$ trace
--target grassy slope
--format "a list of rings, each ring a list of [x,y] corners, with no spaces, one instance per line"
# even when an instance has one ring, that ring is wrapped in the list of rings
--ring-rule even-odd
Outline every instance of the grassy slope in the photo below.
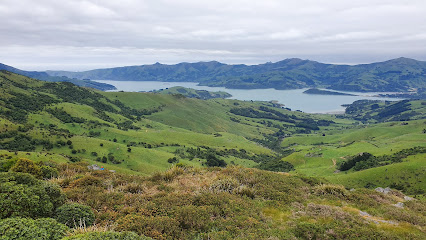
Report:
[[[216,92],[212,92],[204,90],[198,90],[190,88],[180,87],[182,86],[178,86],[169,88],[163,89],[161,89],[157,91],[154,91],[163,94],[178,94],[182,95],[186,97],[202,99],[207,100],[205,99],[220,98],[228,98],[232,96],[232,95],[226,92],[220,91]]]
[[[93,128],[87,121],[97,121],[103,124],[115,125],[101,119],[95,114],[96,110],[90,106],[78,103],[64,102],[52,104],[46,108],[60,108],[72,116],[77,116],[86,120],[86,123],[64,123],[45,111],[40,111],[29,113],[27,123],[36,126],[26,133],[36,139],[44,139],[54,142],[58,140],[68,140],[58,136],[42,126],[54,125],[59,129],[65,129],[75,136],[70,138],[74,150],[80,151],[73,155],[68,147],[55,147],[49,151],[57,156],[66,155],[78,157],[91,163],[95,163],[96,156],[91,156],[91,152],[97,152],[98,156],[105,156],[111,152],[116,158],[124,160],[122,164],[98,163],[109,169],[127,172],[133,170],[141,174],[148,174],[167,169],[171,165],[166,160],[176,155],[172,154],[179,146],[166,146],[170,145],[178,145],[188,147],[208,146],[217,149],[243,149],[256,154],[272,154],[270,150],[248,140],[244,136],[254,137],[258,132],[257,127],[240,124],[230,121],[225,109],[220,103],[211,101],[203,101],[192,99],[181,99],[177,101],[175,97],[167,95],[146,93],[103,93],[113,101],[118,99],[131,107],[139,109],[152,109],[163,105],[163,110],[158,113],[143,118],[133,124],[141,128],[140,130],[120,130],[115,127],[99,126]],[[14,74],[7,76],[15,85],[20,84],[32,87],[42,87],[43,83]],[[6,97],[6,91],[13,95],[17,92],[30,96],[34,91],[29,88],[23,89],[12,85],[3,88]],[[256,165],[254,161],[227,156],[223,158],[227,162],[232,162],[250,167]],[[1,117],[0,127],[3,131],[16,129],[23,124],[15,124]],[[151,144],[154,148],[146,148],[142,146],[132,146],[130,154],[126,149],[129,142],[143,142]],[[108,112],[107,114],[117,122],[129,120],[122,115]],[[183,159],[180,161],[189,165],[200,166],[204,160],[198,159],[191,161]],[[87,137],[89,131],[101,132],[99,137]],[[42,158],[45,154],[46,150],[39,146],[36,150]],[[261,127],[261,132],[272,133],[271,129]],[[220,136],[212,135],[220,131]],[[37,155],[32,154],[31,158],[35,159]],[[246,132],[241,136],[236,134]],[[20,156],[27,153],[17,153]],[[117,142],[111,141],[117,138]],[[101,100],[110,105],[107,101]],[[212,122],[217,122],[214,126]]]
[[[344,184],[348,187],[380,186],[385,187],[392,185],[392,183],[405,182],[409,181],[410,185],[407,189],[411,192],[417,189],[425,189],[424,182],[416,181],[413,179],[424,178],[425,174],[425,161],[424,155],[418,155],[410,157],[402,163],[356,172],[351,171],[347,172],[335,173],[336,168],[335,164],[344,161],[346,156],[353,155],[362,152],[368,152],[377,156],[387,154],[391,154],[400,150],[417,146],[426,146],[426,141],[425,134],[421,131],[426,128],[426,124],[424,120],[419,120],[415,121],[410,121],[408,125],[403,125],[393,122],[374,125],[366,125],[353,129],[343,129],[324,131],[326,135],[322,137],[322,132],[314,135],[306,135],[285,139],[281,146],[294,148],[297,152],[283,159],[292,163],[296,166],[296,171],[308,175],[325,177],[332,182]],[[404,175],[408,180],[403,179]]]
[[[101,164],[110,169],[125,172],[131,172],[145,175],[164,170],[170,167],[167,159],[173,157],[175,150],[184,147],[195,147],[206,146],[217,149],[243,149],[255,154],[272,154],[272,151],[249,140],[273,133],[278,129],[259,123],[265,119],[254,119],[230,114],[229,109],[237,107],[250,107],[257,108],[262,105],[272,106],[268,102],[245,102],[233,100],[213,99],[205,101],[160,94],[146,93],[99,92],[112,101],[118,100],[130,107],[137,109],[152,109],[160,107],[160,111],[144,117],[132,123],[141,130],[121,130],[98,117],[94,108],[85,104],[66,102],[56,103],[47,108],[61,108],[72,116],[77,116],[89,120],[94,120],[111,126],[98,126],[93,128],[90,124],[64,123],[45,111],[40,111],[29,114],[28,122],[36,126],[27,133],[35,138],[42,138],[54,141],[67,139],[49,133],[48,129],[39,126],[53,124],[59,128],[68,130],[76,136],[71,138],[74,149],[81,151],[73,155],[68,147],[55,147],[50,152],[57,158],[62,159],[62,155],[76,156],[91,163],[98,163],[90,152],[97,152],[100,157],[112,153],[115,157],[125,161],[120,164]],[[322,128],[314,134],[293,135],[282,142],[282,147],[297,150],[283,159],[295,165],[297,172],[311,176],[325,177],[331,181],[353,187],[365,186],[369,183],[385,187],[395,182],[393,179],[386,179],[383,174],[376,174],[381,168],[355,172],[333,174],[336,168],[333,161],[338,164],[347,156],[366,151],[376,155],[390,154],[399,150],[416,146],[425,146],[426,142],[422,130],[426,128],[424,120],[410,121],[408,125],[402,125],[398,122],[364,125],[359,125],[353,120],[336,118],[331,115],[307,115],[302,113],[280,110],[281,112],[302,118],[308,116],[315,119],[333,120],[337,123]],[[32,87],[40,87],[44,83],[13,74],[12,77],[5,75],[11,82]],[[7,98],[12,91],[30,95],[35,91],[24,89],[4,82],[1,89],[3,98]],[[421,158],[414,156],[398,166],[409,169],[413,164],[420,169],[425,165]],[[256,165],[254,161],[227,156],[223,160],[249,167]],[[0,117],[0,129],[16,130],[20,126]],[[151,144],[154,148],[146,148],[141,145],[131,147],[132,152],[126,151],[129,142],[143,142]],[[107,114],[117,122],[122,122],[130,119],[116,113]],[[198,167],[204,160],[195,158],[192,162],[181,158],[181,162]],[[417,189],[425,186],[410,179],[411,189]],[[417,111],[424,111],[424,106],[419,102],[412,102]],[[101,132],[99,137],[87,137],[89,131]],[[36,150],[42,158],[46,152],[40,145]],[[284,124],[278,121],[266,119],[273,124]],[[289,131],[295,131],[291,124],[286,124]],[[102,99],[106,103],[118,110],[118,107]],[[416,173],[422,173],[417,171],[409,176],[413,180]],[[231,121],[231,118],[237,118],[240,122]],[[410,161],[418,161],[411,165]],[[117,142],[111,141],[117,138]],[[19,156],[26,153],[18,153]]]
[[[293,135],[282,142],[282,147],[293,148],[298,151],[283,159],[294,163],[297,173],[283,174],[232,166],[225,168],[199,168],[203,160],[197,159],[180,161],[196,168],[171,166],[166,160],[174,156],[173,151],[183,146],[194,147],[205,145],[217,149],[244,149],[255,154],[271,154],[272,151],[247,139],[278,131],[261,123],[264,119],[256,119],[229,114],[229,110],[235,106],[256,108],[271,103],[256,103],[231,100],[211,100],[205,101],[148,93],[101,93],[109,98],[100,100],[118,111],[118,106],[107,100],[119,100],[128,106],[138,109],[151,109],[161,106],[161,111],[132,122],[141,130],[120,130],[114,124],[131,120],[122,114],[106,112],[114,120],[109,122],[99,118],[94,107],[76,102],[62,102],[49,105],[45,108],[61,108],[70,115],[86,119],[86,123],[64,123],[43,109],[29,113],[25,124],[11,121],[4,115],[0,119],[0,132],[13,131],[31,124],[35,126],[21,133],[36,139],[72,141],[73,149],[81,151],[73,155],[69,146],[55,147],[48,151],[39,146],[32,152],[0,150],[0,159],[17,158],[27,158],[37,161],[50,160],[59,163],[69,163],[68,155],[81,158],[83,162],[58,166],[59,176],[48,181],[61,185],[69,201],[87,204],[94,210],[99,228],[120,231],[129,230],[158,239],[290,239],[295,238],[310,239],[314,238],[363,239],[424,239],[424,201],[405,201],[402,194],[395,192],[388,195],[361,188],[369,184],[385,187],[395,182],[404,185],[408,191],[425,188],[425,154],[411,156],[401,163],[355,172],[333,174],[335,167],[332,160],[343,161],[341,157],[367,151],[377,155],[386,154],[414,146],[426,146],[423,131],[426,127],[425,120],[410,121],[407,125],[392,123],[360,125],[349,119],[337,119],[330,115],[311,115],[283,110],[278,111],[302,117],[331,120],[337,123],[324,127],[314,134]],[[34,90],[5,85],[0,77],[1,88],[0,103],[3,110],[9,106],[5,103],[17,92],[29,95],[34,94]],[[115,157],[125,161],[119,164],[96,162],[92,151],[103,157],[112,152]],[[43,83],[14,75],[10,80],[36,87],[43,87]],[[116,175],[108,171],[88,171],[87,163],[96,163],[108,169],[118,170]],[[248,167],[255,165],[253,161],[228,156],[223,159]],[[153,148],[146,148],[141,144],[131,147],[131,152],[127,152],[127,144],[133,141],[149,143]],[[322,176],[332,182],[344,185],[323,184],[323,180],[303,176]],[[65,138],[60,129],[68,130],[74,136]],[[89,131],[101,132],[98,137],[88,137]],[[405,202],[404,210],[392,205],[398,202]],[[362,217],[360,211],[367,211],[372,216]],[[288,131],[296,131],[291,124],[286,124]],[[273,124],[284,124],[278,121],[265,119]],[[93,125],[89,120],[109,125]],[[349,191],[344,187],[355,187],[356,191]],[[232,121],[231,117],[239,119],[239,123]],[[308,153],[318,157],[306,157]],[[53,97],[59,99],[54,93],[49,93]],[[142,177],[134,174],[151,176]]]

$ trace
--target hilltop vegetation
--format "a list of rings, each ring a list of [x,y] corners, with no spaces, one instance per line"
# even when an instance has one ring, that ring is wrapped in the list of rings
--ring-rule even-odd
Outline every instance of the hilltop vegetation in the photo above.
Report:
[[[352,91],[396,92],[416,89],[421,93],[426,87],[426,62],[403,58],[399,58],[387,61],[369,64],[353,65],[355,66],[326,64],[313,61],[297,59],[287,59],[279,62],[256,65],[229,65],[216,62],[181,63],[174,65],[159,64],[102,69],[80,72],[49,71],[48,74],[55,76],[64,76],[81,79],[87,78],[92,79],[122,80],[133,81],[181,81],[198,82],[203,85],[245,89],[265,88],[286,89],[321,87],[337,90]]]
[[[35,185],[49,187],[56,190],[56,196],[60,197],[61,201],[56,201],[57,197],[50,200],[58,202],[53,208],[54,215],[46,211],[35,212],[34,216],[40,225],[34,225],[31,218],[7,218],[1,221],[0,233],[4,236],[14,236],[15,232],[8,227],[20,220],[18,230],[32,225],[32,231],[26,231],[24,236],[35,236],[34,232],[53,236],[49,239],[60,239],[67,234],[70,239],[86,239],[98,235],[106,237],[111,236],[127,235],[128,239],[148,239],[144,236],[156,239],[293,239],[318,239],[399,239],[403,238],[422,239],[425,220],[423,202],[404,200],[404,195],[397,191],[392,191],[387,194],[365,189],[347,190],[342,186],[329,184],[319,179],[264,171],[239,167],[217,168],[195,168],[179,165],[163,173],[158,173],[148,177],[125,175],[103,171],[88,170],[85,163],[52,165],[58,172],[58,177],[42,181],[26,173],[9,172],[0,174],[0,184],[5,186],[12,182],[12,186],[27,191]],[[21,207],[21,214],[34,210],[23,202],[4,202],[11,196],[17,197],[21,193],[2,187],[0,193],[7,197],[0,200],[3,207]],[[393,206],[404,201],[404,209]],[[49,222],[51,227],[46,229],[42,221]],[[82,234],[82,227],[77,222],[86,224]],[[97,227],[90,227],[94,222]]]
[[[331,91],[319,89],[315,89],[309,89],[303,92],[303,93],[308,94],[325,95],[337,95],[350,96],[354,96],[356,95],[346,93]]]
[[[199,90],[188,88],[178,86],[170,88],[162,89],[153,92],[156,92],[164,94],[174,94],[181,95],[185,97],[201,99],[205,100],[215,98],[227,98],[232,97],[232,95],[228,93],[224,92],[214,92],[203,90]]]
[[[341,116],[361,121],[365,123],[369,122],[370,123],[384,122],[395,121],[405,121],[421,119],[426,119],[426,100],[417,100],[411,101],[407,100],[395,101],[387,101],[365,100],[359,100],[347,105],[345,111],[345,115]]]
[[[426,126],[424,101],[374,102],[355,102],[344,115],[324,115],[295,112],[280,108],[272,102],[251,102],[216,98],[207,100],[157,93],[102,92],[79,87],[67,82],[43,82],[6,71],[0,71],[0,208],[8,210],[1,213],[0,234],[13,239],[18,234],[25,234],[26,239],[116,239],[417,239],[425,239],[425,146]],[[390,187],[394,189],[387,193],[373,191],[377,187]]]

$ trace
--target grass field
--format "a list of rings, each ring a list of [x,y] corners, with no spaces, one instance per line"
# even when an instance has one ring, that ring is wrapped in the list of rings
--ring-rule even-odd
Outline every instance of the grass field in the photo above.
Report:
[[[408,192],[413,193],[420,189],[425,189],[424,180],[426,180],[425,173],[426,159],[425,155],[419,155],[411,156],[401,163],[356,172],[352,171],[335,173],[337,165],[348,157],[363,152],[368,152],[376,156],[393,153],[401,150],[418,146],[426,146],[426,135],[422,132],[426,127],[426,122],[423,120],[411,121],[406,125],[396,122],[359,126],[353,129],[322,131],[316,134],[295,136],[285,139],[282,143],[282,147],[293,148],[296,152],[282,159],[292,163],[296,168],[296,172],[311,176],[324,177],[334,183],[343,184],[349,188],[354,187],[385,187],[403,184]],[[321,136],[324,132],[325,136]],[[422,179],[424,181],[416,181]]]
[[[258,142],[278,141],[279,150],[295,150],[292,154],[281,159],[294,165],[296,173],[311,176],[323,177],[334,183],[342,184],[349,188],[356,187],[395,186],[403,189],[409,193],[417,193],[419,189],[424,189],[424,155],[411,156],[400,163],[358,172],[351,171],[335,173],[338,165],[349,157],[364,151],[377,156],[394,153],[404,149],[420,146],[426,146],[426,123],[424,119],[418,120],[365,124],[348,116],[344,117],[324,114],[308,114],[282,109],[270,102],[257,102],[220,99],[202,100],[180,96],[154,93],[106,92],[87,90],[60,83],[50,84],[48,90],[44,89],[44,83],[13,74],[2,74],[0,104],[0,134],[10,131],[36,139],[49,141],[54,144],[51,150],[39,144],[33,152],[17,151],[17,157],[26,156],[34,160],[50,157],[54,161],[62,162],[73,157],[79,160],[102,165],[108,169],[124,172],[146,175],[165,170],[173,166],[167,160],[176,156],[175,150],[184,151],[189,148],[210,148],[216,151],[233,149],[237,151],[244,151],[251,155],[260,155],[274,156],[278,154]],[[42,108],[28,109],[25,120],[14,121],[6,114],[15,111],[9,100],[24,95],[29,99],[36,94],[50,96],[53,100]],[[255,167],[259,163],[236,155],[227,155],[219,157],[226,162],[249,167]],[[59,109],[69,115],[83,119],[83,122],[67,121],[61,120],[46,110]],[[309,122],[322,121],[330,121],[329,125],[320,125],[317,130],[307,130],[296,126],[299,121]],[[269,109],[260,116],[233,114],[231,109],[251,109],[259,112],[262,107]],[[192,160],[184,158],[177,159],[182,163],[193,166],[202,166],[206,159],[196,157]],[[423,101],[414,101],[409,103],[413,111],[423,114],[426,108]],[[111,155],[122,163],[114,164],[109,160],[105,163],[96,160]],[[275,111],[295,121],[278,120]],[[55,142],[72,140],[72,145],[59,146]],[[0,143],[10,141],[14,137],[5,137]],[[65,101],[60,100],[69,95],[74,97]],[[26,103],[19,103],[15,106],[26,107]],[[136,113],[143,110],[144,114]]]

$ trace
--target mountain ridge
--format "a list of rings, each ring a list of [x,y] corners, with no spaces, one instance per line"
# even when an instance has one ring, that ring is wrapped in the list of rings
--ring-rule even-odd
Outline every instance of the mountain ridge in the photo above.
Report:
[[[174,81],[195,82],[209,86],[246,89],[264,88],[287,89],[322,87],[339,90],[367,92],[371,91],[378,92],[405,92],[415,88],[422,93],[426,87],[426,62],[402,57],[386,61],[366,64],[350,65],[330,64],[296,58],[291,58],[273,63],[266,63],[255,65],[246,65],[242,64],[232,65],[222,63],[215,61],[190,63],[184,62],[171,65],[158,63],[147,65],[126,66],[114,68],[96,69],[82,72],[50,71],[45,72],[52,76],[63,76],[80,79],[143,81]]]
[[[0,70],[4,70],[15,73],[25,76],[40,80],[51,82],[70,82],[75,84],[76,85],[84,87],[89,87],[94,88],[100,90],[113,90],[116,88],[115,87],[109,84],[93,82],[94,81],[85,80],[73,79],[63,76],[51,76],[47,73],[45,72],[33,71],[27,71],[19,69],[16,68],[5,64],[0,63]]]

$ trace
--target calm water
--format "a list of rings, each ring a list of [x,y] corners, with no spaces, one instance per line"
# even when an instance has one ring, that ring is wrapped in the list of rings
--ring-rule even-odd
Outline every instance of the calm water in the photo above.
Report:
[[[100,80],[95,80],[95,81],[114,85],[118,91],[128,91],[132,92],[145,91],[149,91],[179,86],[201,90],[216,91],[224,91],[229,93],[232,95],[231,99],[246,100],[269,101],[275,100],[293,110],[300,110],[309,113],[319,113],[340,112],[344,111],[345,108],[340,105],[345,104],[349,104],[357,100],[363,99],[378,100],[395,100],[397,99],[387,98],[371,97],[379,93],[367,93],[347,92],[360,96],[347,96],[325,95],[318,95],[302,94],[307,89],[287,90],[263,89],[252,89],[248,90],[244,89],[229,89],[222,87],[217,87],[197,86],[198,83],[190,82],[167,82],[145,81],[122,81]]]

